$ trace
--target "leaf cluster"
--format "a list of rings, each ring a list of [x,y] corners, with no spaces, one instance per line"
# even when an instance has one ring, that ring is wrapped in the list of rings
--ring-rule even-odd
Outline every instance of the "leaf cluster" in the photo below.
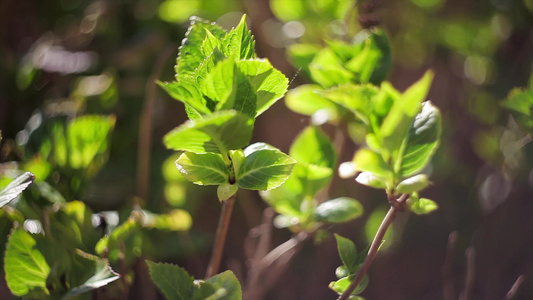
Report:
[[[216,275],[204,281],[200,280],[196,280],[188,274],[186,270],[176,265],[161,263],[156,263],[147,261],[151,277],[154,283],[163,294],[167,300],[202,300],[206,299],[213,300],[238,300],[242,299],[241,285],[233,273],[229,270]]]
[[[183,152],[176,161],[176,166],[187,180],[200,185],[218,185],[218,196],[220,201],[227,200],[240,188],[255,190],[268,190],[278,186],[285,181],[292,169],[295,161],[277,149],[264,143],[250,144],[255,118],[261,114],[283,96],[287,89],[288,80],[281,72],[272,67],[268,60],[256,58],[253,37],[247,28],[245,15],[237,26],[228,32],[213,23],[209,23],[195,17],[191,18],[191,24],[178,54],[176,70],[176,81],[160,84],[172,97],[184,103],[190,120],[168,133],[163,139],[167,148]]]

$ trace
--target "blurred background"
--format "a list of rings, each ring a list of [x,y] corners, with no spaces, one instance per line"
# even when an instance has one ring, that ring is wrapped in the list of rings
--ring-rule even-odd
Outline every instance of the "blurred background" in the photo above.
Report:
[[[243,13],[248,15],[249,27],[255,37],[258,56],[267,58],[291,80],[290,89],[309,81],[304,72],[293,66],[285,49],[297,42],[321,44],[324,38],[351,39],[362,27],[380,25],[390,37],[394,66],[386,79],[402,92],[429,69],[436,74],[428,97],[441,109],[443,117],[443,140],[431,167],[432,186],[421,195],[435,200],[441,209],[426,216],[403,214],[397,218],[381,252],[370,270],[370,284],[362,295],[367,299],[457,299],[470,281],[471,299],[503,299],[520,276],[522,281],[513,299],[533,299],[533,148],[530,137],[500,105],[512,88],[532,86],[533,82],[533,0],[460,1],[456,0],[419,0],[343,2],[353,13],[354,22],[345,23],[344,16],[327,9],[337,1],[257,0],[57,0],[53,1],[3,0],[0,4],[0,128],[3,138],[0,150],[0,163],[14,161],[28,169],[37,168],[43,178],[53,177],[53,166],[32,161],[31,141],[41,138],[39,129],[49,120],[92,114],[113,115],[116,121],[106,160],[83,189],[65,189],[62,196],[67,200],[82,200],[95,211],[123,210],[135,203],[154,213],[183,208],[192,218],[191,229],[178,233],[158,233],[143,241],[143,258],[176,263],[200,279],[204,274],[220,209],[214,188],[194,186],[183,180],[173,165],[177,155],[163,147],[162,136],[186,120],[183,104],[172,99],[154,84],[155,80],[173,81],[175,60],[190,17],[194,15],[213,21],[228,29],[237,24]],[[308,242],[264,299],[335,299],[337,295],[326,287],[335,277],[335,269],[340,263],[334,239],[328,236],[319,245]],[[329,230],[354,240],[359,250],[367,246],[388,207],[385,195],[350,180],[336,179],[330,196],[349,196],[358,199],[366,209],[363,218]],[[240,280],[246,276],[246,241],[250,229],[260,224],[265,204],[256,192],[243,191],[238,194],[222,267],[232,269]],[[293,139],[309,122],[309,118],[292,112],[280,101],[257,120],[253,140],[267,142],[287,152]],[[157,295],[144,276],[135,276],[129,299],[146,299]],[[281,243],[292,236],[287,229],[274,230],[273,244]],[[348,142],[339,161],[349,161],[356,148]],[[10,292],[2,282],[0,299],[10,299]],[[140,265],[135,272],[146,272]]]

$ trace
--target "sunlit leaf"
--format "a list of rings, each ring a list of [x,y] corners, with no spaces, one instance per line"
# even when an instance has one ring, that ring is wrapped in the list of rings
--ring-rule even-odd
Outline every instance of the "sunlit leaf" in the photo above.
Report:
[[[365,85],[345,84],[319,92],[324,97],[342,106],[351,111],[367,124],[369,123],[369,116],[372,110],[373,98],[378,94],[379,90],[375,87],[371,85]]]
[[[429,183],[426,175],[424,174],[419,174],[412,177],[406,179],[399,183],[397,187],[396,186],[396,191],[399,193],[404,193],[411,194],[409,193],[417,192],[423,189],[429,185]]]
[[[398,153],[401,144],[408,133],[417,114],[421,111],[422,107],[421,103],[425,100],[433,78],[433,73],[429,70],[423,77],[423,78],[416,82],[401,95],[400,99],[396,100],[383,122],[381,126],[381,131],[382,145],[385,151],[390,154]]]
[[[211,152],[215,153],[226,154],[229,150],[240,149],[246,146],[250,141],[253,128],[253,119],[232,109],[231,111],[222,111],[211,114],[200,120],[190,120],[165,135],[164,142],[167,148],[175,150],[189,151],[196,153],[204,153]]]
[[[15,228],[11,234],[8,242],[4,259],[5,277],[7,285],[13,294],[17,296],[23,296],[34,290],[40,290],[46,294],[49,293],[46,285],[48,276],[50,271],[50,267],[46,261],[43,255],[37,248],[36,240],[28,233],[21,228]]]
[[[216,110],[227,110],[232,109],[238,111],[251,117],[255,117],[257,101],[257,94],[249,78],[238,69],[233,61],[228,59],[218,64],[213,71],[214,72],[221,70],[218,78],[223,78],[226,76],[232,78],[232,86],[230,86],[229,94],[218,102],[216,106]],[[224,70],[218,67],[219,65],[228,65]],[[227,92],[225,87],[221,89]],[[215,86],[219,85],[218,83],[213,85]]]
[[[257,95],[256,116],[260,115],[265,111],[284,95],[288,87],[288,79],[278,70],[273,67],[267,59],[255,59],[236,62],[239,69],[250,81]]]
[[[354,219],[362,215],[363,211],[363,206],[356,200],[352,198],[346,197],[341,197],[335,199],[329,200],[322,203],[315,209],[314,214],[314,218],[318,221],[333,223],[340,223],[349,221]]]
[[[15,179],[6,186],[0,193],[0,208],[4,206],[21,194],[35,179],[35,175],[30,172],[26,172]]]
[[[353,280],[355,276],[349,276],[340,279],[336,281],[329,284],[329,288],[336,292],[340,295],[341,294],[346,290]],[[352,293],[352,295],[356,295],[363,292],[366,288],[367,287],[369,282],[368,275],[365,275],[362,281]],[[353,296],[349,298],[352,300],[358,300],[363,298],[357,296]]]
[[[502,101],[502,106],[510,112],[520,125],[523,129],[530,133],[533,133],[533,89],[524,90],[515,88],[509,94],[506,100]]]
[[[361,172],[356,178],[355,180],[359,183],[368,186],[379,189],[384,189],[388,186],[387,185],[386,179],[377,176],[370,172]]]
[[[361,41],[360,43],[361,48],[355,57],[350,60],[346,65],[347,69],[358,74],[358,82],[363,83],[369,82],[374,84],[378,84],[385,79],[392,64],[392,57],[388,38],[381,28],[373,28],[372,29],[360,32],[356,37],[356,41]]]
[[[232,272],[229,270],[218,274],[206,280],[206,283],[211,284],[216,288],[215,297],[205,299],[222,300],[242,300],[242,292],[240,283]]]
[[[255,42],[251,33],[248,29],[246,23],[246,15],[243,15],[238,26],[234,28],[222,39],[222,43],[221,50],[227,57],[231,56],[238,60],[243,59],[249,59],[255,57]]]
[[[404,177],[409,177],[419,172],[428,164],[439,145],[441,130],[441,116],[439,110],[430,102],[428,101],[423,103],[421,112],[416,115],[414,122],[408,133],[406,144],[406,148],[403,153],[400,174]]]
[[[286,106],[293,111],[301,114],[310,116],[320,110],[328,114],[328,120],[333,121],[337,121],[340,117],[348,112],[345,108],[325,98],[319,94],[322,89],[319,85],[305,84],[307,85],[302,85],[290,90],[286,95],[285,100]]]
[[[121,277],[111,269],[107,261],[98,257],[84,253],[78,250],[76,254],[77,259],[74,265],[78,264],[79,269],[75,269],[71,277],[70,283],[73,287],[67,293],[63,295],[62,299],[68,299],[89,291],[99,288],[119,279]],[[77,283],[74,279],[81,277],[81,272],[87,273],[91,274],[89,278],[83,282]]]
[[[383,160],[382,156],[370,149],[364,148],[357,151],[353,159],[353,162],[355,165],[356,170],[360,171],[373,173],[375,176],[383,178],[389,178],[392,173],[392,168]]]
[[[205,101],[195,85],[190,82],[184,80],[180,82],[175,81],[173,82],[158,82],[159,85],[173,98],[186,104],[189,109],[192,109],[199,114],[207,114],[211,112],[207,107]],[[195,119],[193,118],[189,115],[190,119]]]
[[[196,70],[205,59],[202,48],[203,42],[206,36],[206,29],[210,31],[216,38],[221,39],[226,35],[226,31],[225,31],[217,25],[201,19],[197,17],[191,17],[190,21],[190,25],[184,38],[177,58],[177,63],[175,71],[176,73],[176,78],[178,81],[182,79],[190,80],[195,75]]]
[[[341,259],[345,267],[350,274],[354,274],[356,270],[357,264],[357,252],[355,244],[349,239],[343,237],[335,233],[335,237],[337,244],[337,248]]]
[[[151,261],[146,261],[148,265],[151,279],[158,288],[164,295],[167,300],[191,300],[194,288],[194,278],[189,275],[184,269],[176,265],[150,262]]]
[[[418,198],[418,195],[411,195],[408,200],[407,203],[408,206],[411,211],[418,215],[423,215],[428,214],[438,209],[438,205],[432,200],[425,198]]]
[[[298,135],[289,150],[289,155],[298,161],[332,169],[336,166],[336,155],[335,150],[331,142],[318,126],[308,126]]]
[[[244,151],[245,157],[238,171],[237,180],[239,187],[247,189],[258,190],[269,190],[278,186],[284,182],[289,176],[296,162],[294,159],[275,148],[265,143],[257,143],[247,147]]]
[[[228,182],[228,167],[220,154],[214,153],[204,153],[198,154],[191,152],[183,152],[176,162],[177,168],[186,179],[196,184],[203,185],[218,185]]]

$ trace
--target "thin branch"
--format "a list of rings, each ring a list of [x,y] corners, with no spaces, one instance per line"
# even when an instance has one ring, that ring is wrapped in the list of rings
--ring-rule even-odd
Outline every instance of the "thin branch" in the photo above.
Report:
[[[454,257],[454,253],[457,243],[458,238],[458,234],[455,230],[449,234],[448,240],[448,244],[443,269],[443,292],[444,300],[452,300],[456,299],[452,271],[452,266]]]
[[[220,267],[220,264],[223,252],[230,221],[233,208],[235,200],[236,194],[235,194],[228,199],[224,201],[222,205],[222,209],[217,228],[214,246],[208,267],[206,273],[205,280],[217,274]]]
[[[145,89],[145,96],[143,108],[140,119],[138,145],[137,168],[137,182],[136,186],[137,190],[137,195],[145,201],[148,199],[149,191],[150,166],[152,134],[152,125],[153,113],[157,92],[157,86],[155,82],[159,77],[166,62],[175,51],[176,45],[168,45],[159,56],[150,76],[147,81]]]
[[[400,206],[402,206],[404,202],[407,198],[407,194],[403,194],[398,200],[392,200],[393,198],[389,196],[389,202],[391,202],[391,206],[389,210],[383,220],[372,242],[371,246],[365,259],[361,267],[354,280],[345,291],[341,294],[337,300],[347,300],[360,283],[368,271],[377,254],[378,250],[387,231],[389,227],[394,220],[398,212],[400,212],[404,209]],[[392,202],[396,202],[393,206]]]
[[[523,274],[519,276],[511,288],[506,295],[506,296],[505,300],[510,300],[514,297],[525,280],[525,275]]]
[[[459,299],[462,300],[468,300],[472,298],[472,292],[474,283],[475,275],[475,249],[471,246],[466,249],[465,254],[467,262],[467,268],[466,273],[465,286],[464,290],[461,294]]]

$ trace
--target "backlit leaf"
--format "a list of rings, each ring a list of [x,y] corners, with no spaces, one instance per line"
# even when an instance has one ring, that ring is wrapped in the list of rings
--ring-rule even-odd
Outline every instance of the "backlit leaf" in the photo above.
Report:
[[[276,187],[282,184],[289,176],[296,162],[294,159],[275,148],[265,143],[258,143],[248,146],[244,151],[245,157],[238,171],[237,180],[239,187],[247,189],[258,190],[268,190]]]
[[[209,152],[225,154],[230,150],[240,149],[246,146],[250,141],[253,128],[253,119],[243,114],[233,110],[228,111],[222,111],[211,114],[200,120],[190,120],[166,134],[163,141],[168,149],[187,151],[197,153],[205,153]]]
[[[253,39],[253,37],[247,27],[246,22],[246,15],[243,15],[238,26],[232,29],[224,38],[222,41],[221,51],[228,57],[231,56],[238,60],[254,58],[255,56],[255,42]]]
[[[236,62],[239,69],[250,81],[257,95],[256,110],[256,117],[265,111],[284,95],[288,87],[288,79],[278,70],[273,67],[267,59],[255,59]]]
[[[422,104],[422,110],[417,115],[412,126],[409,131],[406,143],[406,148],[401,159],[402,161],[400,172],[401,176],[408,177],[413,175],[419,172],[428,164],[439,145],[441,130],[441,116],[439,110],[431,102],[427,101]]]
[[[42,253],[38,250],[36,240],[28,233],[21,228],[16,228],[12,232],[8,242],[4,259],[5,277],[7,285],[13,294],[17,296],[23,296],[34,290],[40,290],[47,294],[49,293],[46,285],[46,281],[50,271],[50,267],[46,261]]]
[[[148,265],[151,279],[162,293],[164,294],[167,300],[191,300],[194,287],[194,278],[189,275],[184,269],[176,265],[169,264],[157,263],[146,261]]]
[[[514,88],[508,95],[507,99],[502,102],[502,106],[510,112],[517,121],[522,128],[531,134],[533,131],[533,89],[523,90],[518,88]]]
[[[204,153],[198,154],[191,152],[183,152],[176,162],[177,168],[186,179],[196,184],[203,185],[217,185],[229,182],[228,181],[228,167],[225,163],[222,155],[215,153]]]
[[[340,223],[349,221],[354,219],[362,215],[363,211],[363,207],[358,201],[352,198],[346,197],[341,197],[335,199],[329,200],[322,203],[315,209],[314,214],[314,218],[318,221],[333,223]]]
[[[337,248],[341,259],[344,265],[350,274],[354,274],[356,270],[357,264],[357,252],[355,244],[349,239],[343,237],[335,233],[335,237],[337,244]]]
[[[285,100],[286,106],[293,111],[305,115],[310,116],[320,110],[327,113],[328,117],[328,120],[335,121],[341,118],[341,116],[348,112],[345,108],[331,101],[320,95],[320,91],[324,89],[317,85],[307,84],[306,85],[302,85],[290,90],[286,95]]]
[[[189,27],[182,42],[177,59],[176,70],[176,79],[178,80],[185,79],[190,80],[199,66],[205,60],[205,55],[203,54],[202,45],[206,36],[206,29],[217,38],[220,39],[226,35],[226,31],[225,31],[217,25],[201,19],[197,17],[191,17]]]

